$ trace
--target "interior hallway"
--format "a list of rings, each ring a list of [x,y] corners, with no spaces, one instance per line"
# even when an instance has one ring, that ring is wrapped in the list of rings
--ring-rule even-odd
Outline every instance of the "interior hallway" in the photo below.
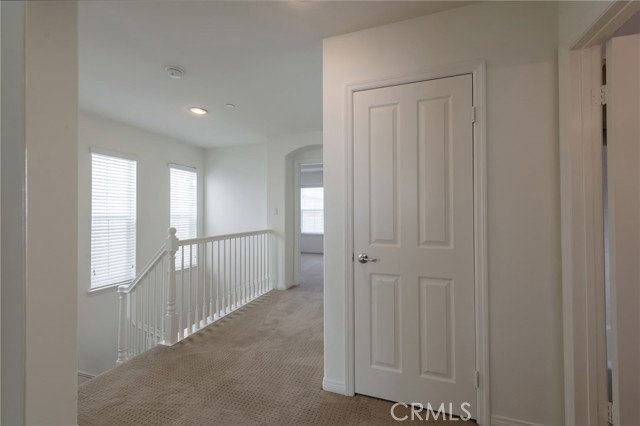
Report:
[[[79,426],[102,425],[116,426],[201,425],[293,425],[374,425],[399,424],[389,415],[392,403],[364,396],[346,397],[321,390],[323,371],[323,324],[322,255],[302,255],[303,283],[287,291],[274,291],[172,347],[159,346],[79,386]],[[398,408],[396,415],[401,416],[407,413]]]
[[[301,253],[300,258],[300,287],[304,287],[310,291],[323,291],[323,276],[324,256],[320,254]]]

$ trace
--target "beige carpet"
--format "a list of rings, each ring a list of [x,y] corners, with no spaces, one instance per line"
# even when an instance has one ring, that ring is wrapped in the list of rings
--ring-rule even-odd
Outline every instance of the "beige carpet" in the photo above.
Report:
[[[79,386],[78,424],[82,426],[103,425],[115,426],[176,425],[274,425],[278,426],[331,425],[396,425],[408,423],[394,421],[390,414],[390,402],[362,396],[346,397],[322,391],[321,384],[323,376],[322,271],[321,256],[303,256],[303,284],[285,292],[274,291],[246,307],[172,347],[157,347]],[[398,409],[397,415],[407,414]]]

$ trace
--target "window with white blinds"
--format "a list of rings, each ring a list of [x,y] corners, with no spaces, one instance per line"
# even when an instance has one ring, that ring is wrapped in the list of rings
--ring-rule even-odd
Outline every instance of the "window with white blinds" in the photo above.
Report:
[[[126,283],[130,281],[135,277],[136,237],[136,161],[115,156],[92,153],[92,205],[91,228],[91,288],[95,288]]]
[[[323,197],[323,187],[307,187],[305,188],[301,188],[301,233],[308,234],[324,234],[324,220]]]
[[[176,228],[176,235],[179,240],[194,238],[197,237],[197,173],[195,169],[173,165],[170,165],[170,226]],[[197,264],[197,250],[191,251],[187,248],[184,255],[184,267],[188,268]],[[176,270],[182,269],[182,261],[183,257],[181,247],[176,254]]]

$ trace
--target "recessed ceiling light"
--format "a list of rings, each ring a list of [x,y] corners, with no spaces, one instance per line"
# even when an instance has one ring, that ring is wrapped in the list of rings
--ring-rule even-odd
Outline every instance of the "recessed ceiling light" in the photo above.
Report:
[[[172,66],[166,66],[164,69],[167,73],[170,78],[177,79],[181,79],[184,73],[183,70],[178,67]]]
[[[235,105],[231,103],[227,103],[225,106],[230,109],[234,109],[235,107]]]
[[[205,109],[200,107],[190,107],[189,110],[191,112],[194,114],[199,115],[205,115],[209,112]]]

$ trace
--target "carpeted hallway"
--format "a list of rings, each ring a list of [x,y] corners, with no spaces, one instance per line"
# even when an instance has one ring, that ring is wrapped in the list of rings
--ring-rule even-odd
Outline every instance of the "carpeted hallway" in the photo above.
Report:
[[[213,425],[271,425],[278,426],[331,425],[385,425],[410,423],[394,421],[390,414],[392,403],[364,396],[348,397],[322,391],[323,361],[322,255],[303,255],[301,285],[287,291],[274,291],[246,307],[172,347],[157,347],[79,386],[78,421],[79,426],[107,425],[111,426],[180,425],[206,426]],[[397,410],[396,415],[404,415],[407,411]]]

